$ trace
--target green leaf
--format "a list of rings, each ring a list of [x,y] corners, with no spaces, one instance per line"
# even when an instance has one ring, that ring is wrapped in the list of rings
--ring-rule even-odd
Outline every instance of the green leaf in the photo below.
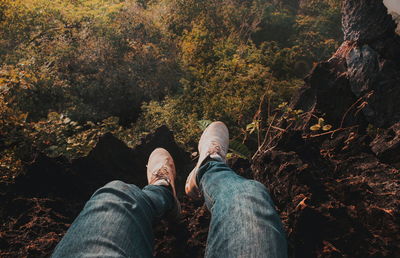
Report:
[[[259,122],[257,121],[253,121],[253,122],[247,125],[246,127],[246,131],[250,132],[248,133],[251,134],[257,129],[259,125],[258,126]]]
[[[316,124],[312,126],[311,125],[310,130],[315,131],[317,131],[321,129],[321,125],[317,124]]]
[[[234,154],[230,152],[231,153],[227,153],[226,158],[226,160],[228,160],[232,159]]]
[[[249,159],[251,153],[247,146],[238,141],[234,140],[231,140],[229,144],[231,144],[230,145],[229,149],[235,154],[240,157],[245,159]]]
[[[324,130],[322,131],[329,131],[332,127],[332,125],[328,124],[326,125],[324,125],[322,129]]]
[[[211,120],[200,120],[197,122],[200,129],[204,131],[212,122]]]
[[[248,131],[254,128],[255,127],[255,123],[253,122],[249,124],[246,126],[246,131]]]

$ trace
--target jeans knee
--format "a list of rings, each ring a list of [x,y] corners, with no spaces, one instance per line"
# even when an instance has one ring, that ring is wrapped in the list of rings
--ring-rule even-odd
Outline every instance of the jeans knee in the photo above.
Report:
[[[125,190],[129,188],[129,185],[126,183],[122,181],[118,180],[113,180],[105,185],[101,188],[100,189],[104,188],[116,190],[121,191]]]
[[[139,188],[133,185],[130,185],[122,181],[118,180],[115,180],[108,183],[102,187],[97,190],[92,196],[92,198],[99,199],[118,199],[125,198],[125,196],[130,196],[140,190]]]
[[[265,200],[266,201],[271,204],[273,204],[272,200],[268,191],[266,187],[261,183],[257,181],[253,180],[245,180],[235,187],[233,192],[234,198],[239,199],[246,199],[248,198],[257,199],[261,201]]]

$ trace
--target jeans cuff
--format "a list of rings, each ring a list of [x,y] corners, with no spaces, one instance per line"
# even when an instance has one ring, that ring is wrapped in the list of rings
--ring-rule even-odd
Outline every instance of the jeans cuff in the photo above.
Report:
[[[214,166],[221,163],[225,164],[225,162],[220,161],[209,158],[207,158],[200,167],[197,173],[196,178],[196,182],[199,187],[202,178],[204,174],[208,171]]]

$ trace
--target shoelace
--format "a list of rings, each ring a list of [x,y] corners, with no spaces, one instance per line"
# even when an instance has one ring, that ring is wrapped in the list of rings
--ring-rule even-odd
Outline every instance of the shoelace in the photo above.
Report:
[[[152,172],[153,178],[153,182],[163,179],[170,183],[169,174],[168,167],[167,169],[166,163],[169,161],[166,161],[164,165],[159,169]]]
[[[222,148],[219,143],[215,141],[211,141],[211,145],[208,151],[208,153],[212,155],[213,154],[221,154],[221,150]]]

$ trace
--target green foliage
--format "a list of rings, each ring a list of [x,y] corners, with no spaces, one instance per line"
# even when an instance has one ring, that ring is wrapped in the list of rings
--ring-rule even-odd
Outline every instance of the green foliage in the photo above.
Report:
[[[342,36],[340,21],[340,0],[305,1],[299,8],[297,4],[285,5],[283,1],[242,0],[151,0],[93,0],[66,1],[62,0],[1,0],[0,5],[0,141],[0,173],[12,177],[32,156],[32,150],[36,149],[52,156],[64,155],[69,158],[86,155],[104,133],[112,132],[133,147],[141,137],[162,125],[167,125],[174,133],[177,141],[187,147],[195,148],[201,131],[210,121],[221,120],[227,124],[234,140],[231,146],[234,155],[248,158],[258,146],[265,122],[270,120],[272,109],[283,113],[282,119],[295,120],[301,117],[301,110],[293,110],[286,104],[279,106],[281,102],[288,102],[294,91],[302,85],[302,79],[316,62],[330,56],[339,44]],[[329,125],[317,123],[322,131]]]
[[[203,131],[213,122],[210,120],[201,120],[197,122],[199,126],[199,128]]]
[[[254,133],[256,131],[258,132],[260,129],[260,124],[261,120],[253,120],[251,123],[246,126],[246,131],[250,134]]]
[[[61,114],[50,112],[47,120],[42,120],[36,123],[32,124],[33,128],[29,135],[33,140],[33,145],[51,157],[64,156],[68,158],[75,158],[80,156],[87,155],[97,142],[98,138],[107,132],[117,132],[123,129],[118,124],[118,118],[112,117],[104,120],[100,123],[94,123],[90,121],[83,123],[79,123]]]
[[[188,0],[184,1],[180,0],[162,0],[161,3],[170,7],[170,12],[165,17],[170,31],[178,36],[182,36],[186,31],[190,31],[194,26],[203,22],[207,29],[213,33],[216,38],[221,38],[234,35],[237,40],[247,40],[251,33],[256,30],[262,19],[265,7],[270,5],[268,1],[260,0],[243,1],[239,0],[227,0],[223,1],[215,0]]]
[[[271,61],[269,65],[276,76],[281,79],[286,79],[292,77],[302,77],[307,74],[312,67],[314,62],[326,59],[336,50],[343,37],[341,29],[341,0],[324,0],[326,1],[313,0],[303,2],[301,9],[297,13],[293,13],[293,8],[284,8],[274,5],[267,6],[264,12],[264,17],[258,28],[252,35],[253,41],[264,48]]]
[[[236,140],[231,140],[229,144],[229,150],[235,155],[241,158],[246,159],[250,159],[251,157],[251,152],[246,145],[243,144]]]
[[[278,103],[290,97],[293,90],[298,87],[298,83],[289,83],[276,80],[270,72],[269,66],[264,65],[267,61],[261,51],[253,45],[236,44],[229,39],[224,40],[213,46],[213,53],[215,60],[211,62],[204,61],[208,64],[194,62],[196,55],[186,60],[192,61],[187,67],[187,79],[181,79],[182,89],[180,93],[157,104],[152,102],[143,106],[143,121],[147,123],[150,127],[156,124],[166,124],[175,131],[179,140],[184,143],[194,142],[198,139],[196,124],[199,118],[224,121],[231,129],[233,135],[241,134],[241,129],[251,122],[254,114],[257,110],[260,101],[264,94],[270,95],[272,104]],[[196,44],[196,41],[191,41],[191,44]]]
[[[276,42],[281,45],[286,47],[292,45],[292,42],[289,41],[288,38],[295,33],[296,16],[292,14],[289,10],[285,9],[277,9],[272,5],[265,7],[264,16],[261,23],[258,29],[252,34],[252,38],[255,43],[271,42]]]
[[[54,80],[50,77],[48,69],[43,69],[39,71],[33,71],[21,64],[17,66],[8,66],[4,65],[0,71],[1,96],[8,105],[10,107],[21,112],[26,113],[29,120],[36,120],[47,115],[48,110],[53,109],[57,110],[66,103],[65,90],[61,87],[54,87]]]
[[[46,105],[34,105],[38,110],[30,110],[30,117],[37,119],[42,118],[51,110],[68,113],[72,117],[80,121],[89,120],[101,121],[109,116],[118,116],[123,121],[133,121],[138,115],[142,100],[159,99],[175,89],[178,84],[177,74],[179,69],[173,49],[174,44],[145,14],[143,8],[133,2],[115,1],[63,1],[31,0],[9,2],[4,9],[5,18],[1,23],[0,59],[5,63],[27,72],[38,79],[33,83],[35,90],[28,93]],[[54,96],[41,95],[44,91],[49,92]],[[55,96],[54,101],[47,101]]]
[[[303,110],[299,109],[291,109],[293,108],[289,107],[288,102],[281,102],[283,103],[279,104],[277,109],[281,111],[282,113],[282,118],[286,120],[287,121],[292,121],[299,120],[304,112]]]
[[[195,113],[190,113],[183,104],[183,100],[178,96],[174,97],[168,97],[163,101],[159,102],[153,101],[143,104],[142,109],[142,113],[132,130],[132,134],[137,134],[143,132],[150,132],[163,125],[167,125],[175,134],[175,140],[182,144],[196,146],[196,142],[201,132],[197,123],[200,117]]]

